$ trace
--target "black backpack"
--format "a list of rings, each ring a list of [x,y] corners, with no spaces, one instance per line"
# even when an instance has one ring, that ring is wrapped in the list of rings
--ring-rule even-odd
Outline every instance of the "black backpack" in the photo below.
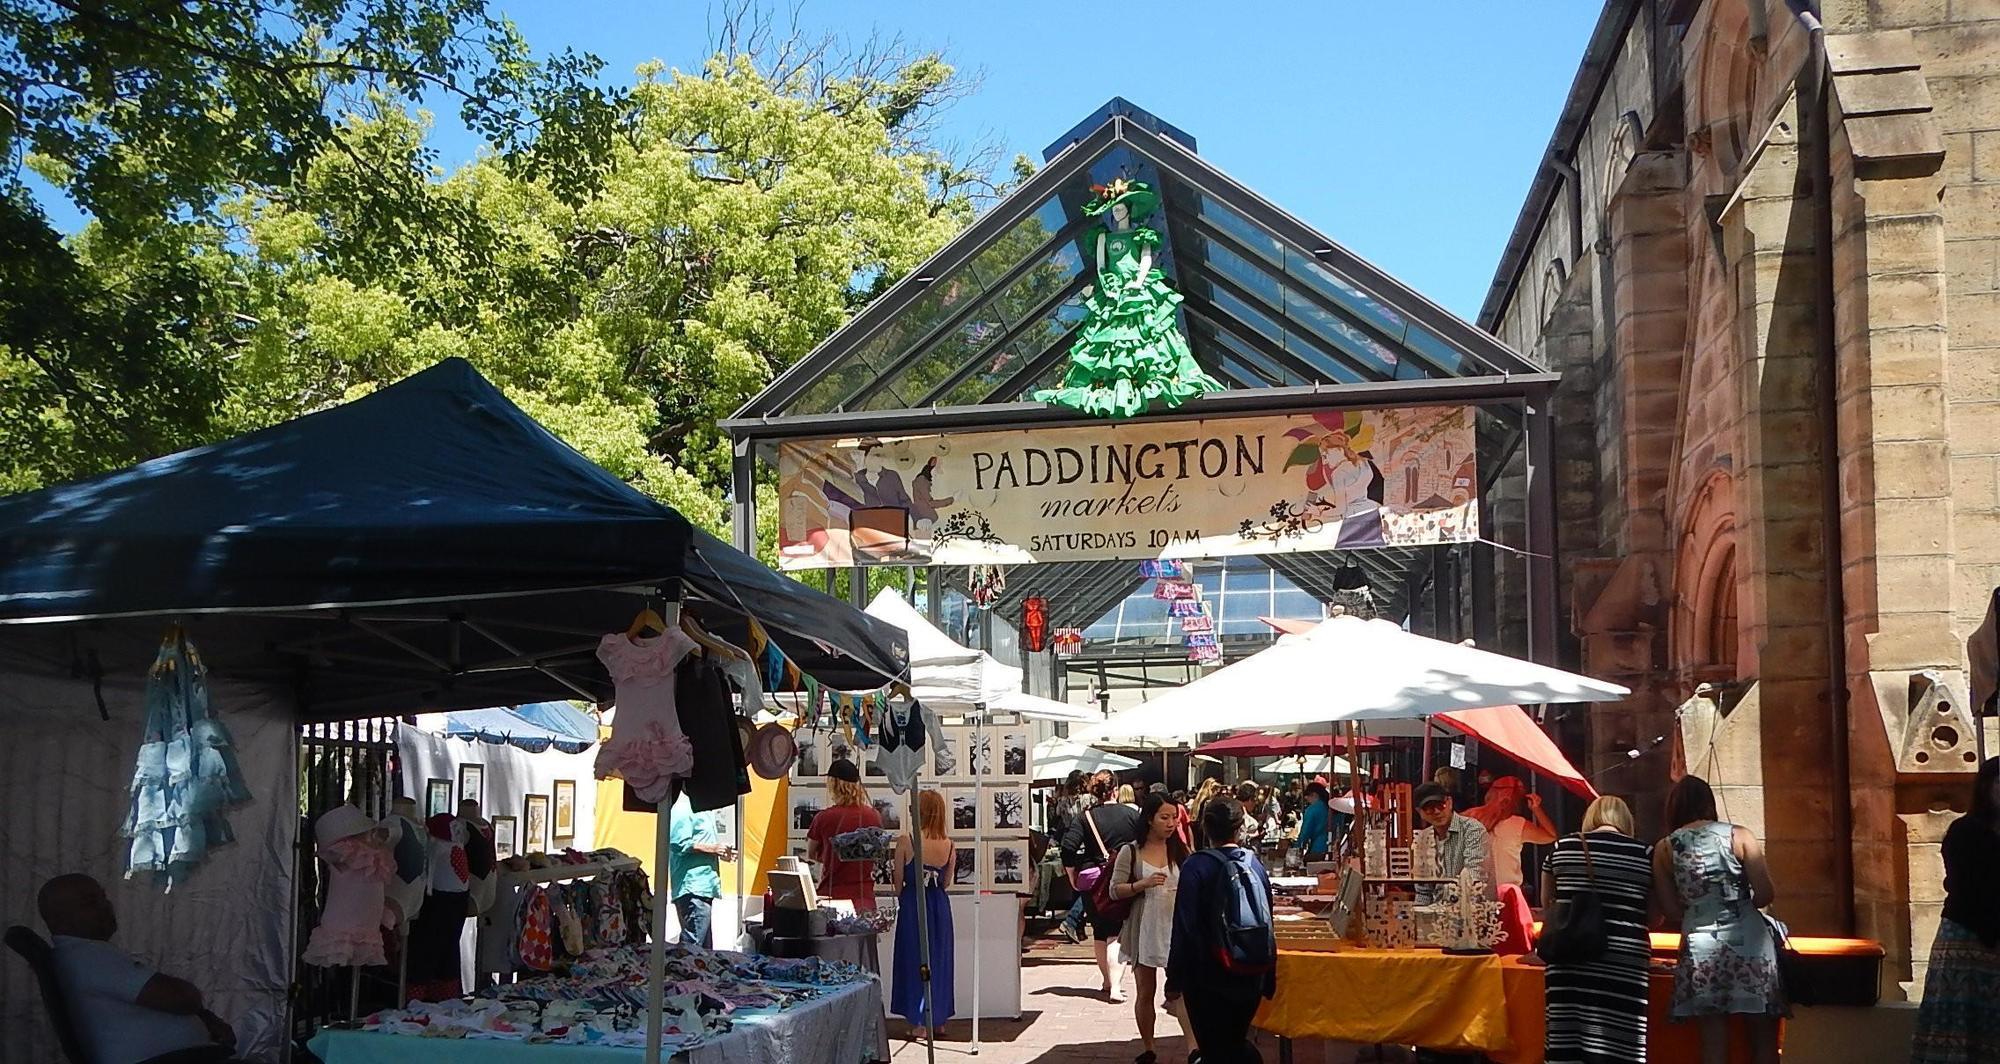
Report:
[[[1261,979],[1276,970],[1277,950],[1268,894],[1247,863],[1235,859],[1229,851],[1211,848],[1199,852],[1196,856],[1207,856],[1223,865],[1225,892],[1213,913],[1212,931],[1216,963],[1230,976],[1245,979]]]

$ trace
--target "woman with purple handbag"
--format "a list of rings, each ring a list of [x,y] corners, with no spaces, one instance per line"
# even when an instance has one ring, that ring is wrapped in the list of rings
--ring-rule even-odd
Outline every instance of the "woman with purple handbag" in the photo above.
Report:
[[[1085,898],[1085,915],[1093,934],[1095,957],[1102,979],[1101,989],[1113,1003],[1123,1002],[1123,969],[1116,940],[1123,923],[1123,908],[1102,904],[1104,891],[1100,889],[1119,850],[1140,836],[1141,819],[1139,810],[1133,805],[1114,802],[1115,781],[1102,775],[1092,782],[1092,791],[1099,803],[1076,818],[1063,839],[1063,861],[1074,889]]]

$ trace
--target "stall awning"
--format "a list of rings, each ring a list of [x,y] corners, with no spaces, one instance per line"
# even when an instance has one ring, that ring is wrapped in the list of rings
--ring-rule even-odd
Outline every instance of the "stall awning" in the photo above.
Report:
[[[444,716],[444,735],[502,745],[511,745],[531,753],[538,753],[552,747],[564,753],[579,753],[596,743],[598,727],[596,721],[565,702],[543,702],[511,707],[500,707],[453,712]]]
[[[357,400],[262,430],[78,482],[0,499],[0,627],[0,638],[41,641],[88,673],[97,650],[156,642],[164,621],[185,620],[212,671],[295,689],[311,717],[335,717],[477,708],[561,698],[608,700],[610,683],[593,656],[597,637],[626,627],[641,599],[686,586],[724,609],[758,616],[793,660],[827,686],[876,688],[904,671],[905,637],[838,600],[772,572],[584,458],[529,417],[462,359],[451,359]],[[52,639],[22,629],[83,621]],[[103,661],[104,673],[127,671],[132,663]]]
[[[1455,711],[1440,714],[1433,719],[1552,777],[1566,789],[1587,799],[1595,799],[1598,795],[1592,784],[1575,767],[1543,730],[1520,707],[1508,705]]]

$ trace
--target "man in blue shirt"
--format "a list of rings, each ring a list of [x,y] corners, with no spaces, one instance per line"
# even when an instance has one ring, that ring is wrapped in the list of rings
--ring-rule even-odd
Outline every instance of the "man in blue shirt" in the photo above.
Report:
[[[676,798],[670,810],[669,839],[670,890],[681,930],[680,942],[684,945],[712,949],[710,925],[713,901],[720,893],[719,861],[735,859],[735,850],[721,842],[718,816],[713,812],[695,812],[684,792]]]
[[[1247,1034],[1261,1000],[1275,993],[1275,967],[1256,972],[1231,971],[1228,962],[1231,943],[1224,941],[1225,927],[1232,919],[1254,933],[1261,926],[1261,948],[1275,961],[1275,942],[1270,936],[1270,884],[1266,871],[1254,855],[1237,844],[1245,815],[1234,798],[1214,798],[1202,808],[1202,830],[1215,845],[1183,861],[1175,901],[1173,930],[1166,973],[1165,996],[1182,999],[1201,1064],[1246,1064],[1260,1059]],[[1233,883],[1246,873],[1251,893],[1239,896]],[[1242,910],[1243,901],[1249,902],[1249,913]]]
[[[1300,830],[1295,843],[1307,861],[1324,860],[1329,849],[1330,821],[1329,793],[1325,785],[1315,780],[1307,785],[1304,792],[1307,804],[1302,813]]]

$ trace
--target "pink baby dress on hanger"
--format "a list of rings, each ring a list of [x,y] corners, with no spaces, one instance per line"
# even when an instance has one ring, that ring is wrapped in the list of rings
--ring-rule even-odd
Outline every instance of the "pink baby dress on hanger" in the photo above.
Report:
[[[692,745],[680,727],[675,697],[675,669],[698,644],[682,632],[671,628],[659,636],[634,638],[622,633],[608,634],[601,639],[597,654],[614,680],[616,713],[611,738],[599,748],[594,771],[596,778],[621,778],[630,784],[640,799],[657,804],[665,799],[672,781],[686,776],[692,768]]]
[[[386,963],[381,929],[392,924],[395,917],[386,904],[386,888],[395,872],[394,845],[401,833],[399,817],[376,823],[350,803],[331,810],[314,823],[318,852],[330,871],[326,902],[319,926],[314,929],[302,958],[306,963],[327,967]]]

